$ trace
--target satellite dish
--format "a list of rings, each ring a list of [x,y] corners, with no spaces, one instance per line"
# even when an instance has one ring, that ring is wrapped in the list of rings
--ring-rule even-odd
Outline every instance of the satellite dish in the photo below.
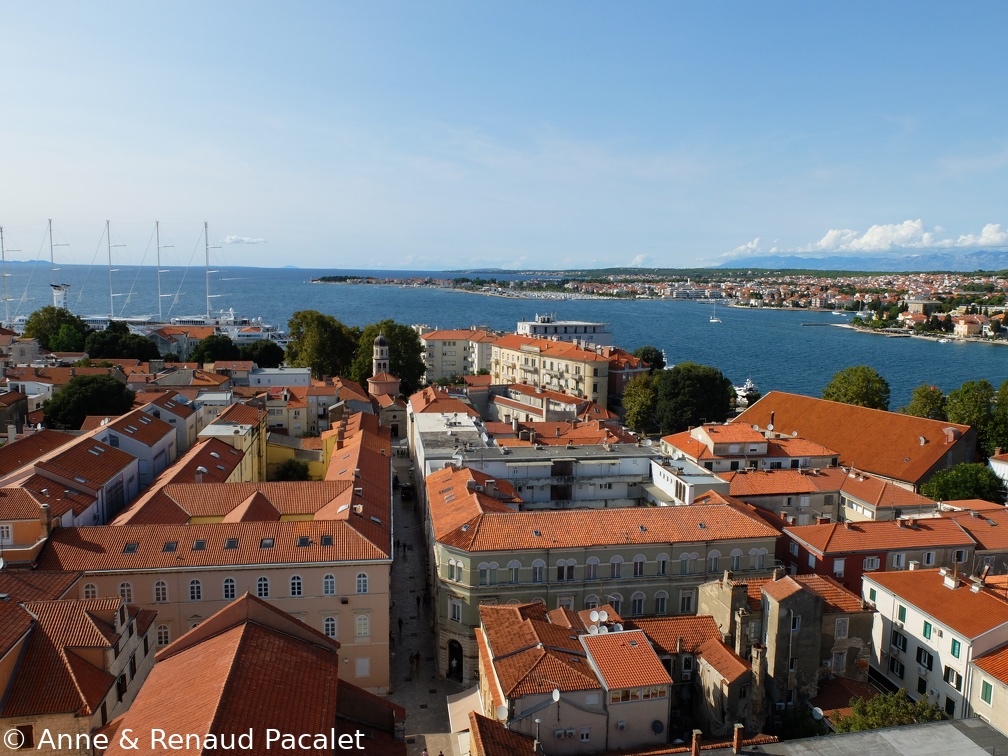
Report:
[[[508,715],[508,707],[502,704],[497,707],[496,712],[497,719],[501,721],[506,720]]]
[[[600,614],[597,610],[593,609],[589,614],[589,618],[592,623],[597,623],[600,618]]]
[[[753,430],[758,432],[759,431],[759,427],[758,424],[753,424],[752,427]]]
[[[797,431],[793,431],[792,433],[792,437],[797,437],[798,435]]]
[[[774,429],[774,425],[771,423],[770,422],[767,426],[767,430],[769,431],[773,431]]]
[[[645,440],[644,445],[647,447],[651,447],[653,444],[653,440],[649,438]]]
[[[559,702],[560,698],[560,692],[559,690],[555,688],[552,692],[552,700],[555,702]]]
[[[599,633],[599,628],[598,626],[593,624],[593,625],[589,626],[588,630],[588,634],[595,635]]]
[[[603,625],[598,628],[598,633],[601,634],[606,634],[609,632],[609,628],[607,626]]]
[[[598,616],[599,621],[604,622],[608,620],[608,613],[606,610],[603,610],[599,611]]]
[[[818,721],[823,719],[823,710],[819,707],[815,707],[812,711],[812,715],[814,719]]]
[[[619,632],[623,630],[623,625],[620,623],[616,623],[614,627],[614,631]]]

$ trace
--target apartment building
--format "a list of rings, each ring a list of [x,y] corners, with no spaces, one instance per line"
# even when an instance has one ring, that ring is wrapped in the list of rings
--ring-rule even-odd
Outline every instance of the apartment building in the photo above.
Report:
[[[836,452],[818,443],[795,437],[778,438],[747,426],[730,423],[723,425],[704,425],[662,438],[660,444],[662,454],[677,459],[688,459],[718,474],[745,470],[809,469],[835,467],[839,459]]]
[[[607,407],[609,359],[596,352],[570,343],[515,335],[502,336],[493,344],[490,371],[494,384],[527,384],[591,400],[604,408]]]
[[[433,383],[450,377],[476,374],[481,370],[489,370],[491,363],[491,348],[497,337],[495,333],[474,327],[470,329],[443,330],[439,329],[422,333],[420,339],[423,346],[426,369],[424,380],[428,383]]]
[[[566,342],[575,342],[597,346],[613,346],[613,336],[608,324],[598,322],[570,320],[557,320],[555,313],[543,314],[537,313],[532,321],[518,321],[516,331],[517,335],[543,339],[548,339]]]

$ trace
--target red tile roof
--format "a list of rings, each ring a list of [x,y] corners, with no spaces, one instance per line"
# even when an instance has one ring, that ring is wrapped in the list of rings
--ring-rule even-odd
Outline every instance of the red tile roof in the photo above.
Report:
[[[662,664],[644,633],[638,630],[593,635],[589,634],[581,636],[581,640],[590,655],[595,666],[600,672],[607,690],[672,684],[672,680]]]
[[[707,641],[713,639],[721,640],[722,635],[713,617],[709,615],[698,615],[694,616],[653,618],[641,618],[626,620],[625,628],[642,630],[652,642],[665,653],[674,654],[682,652],[694,654]]]
[[[852,592],[831,578],[815,574],[789,576],[787,579],[797,583],[802,587],[823,598],[825,605],[825,611],[832,613],[849,613],[865,611],[860,596]],[[765,578],[754,578],[735,582],[746,585],[750,606],[758,609],[762,602],[762,593],[766,586],[774,582],[772,577]]]
[[[1001,511],[985,511],[976,516],[969,512],[946,513],[943,518],[954,519],[976,543],[979,550],[997,551],[1008,550],[1008,513],[1002,507]]]
[[[42,475],[34,474],[21,483],[22,489],[31,493],[39,505],[43,503],[49,504],[51,513],[54,517],[61,517],[71,510],[75,517],[79,517],[97,502],[96,497],[88,492],[68,487],[62,483],[56,482]]]
[[[137,409],[108,424],[108,428],[116,432],[134,439],[145,446],[154,446],[166,436],[170,435],[174,436],[175,430],[170,424],[139,409]]]
[[[867,682],[862,682],[838,676],[829,675],[820,682],[818,695],[809,700],[809,705],[820,708],[826,719],[834,721],[837,716],[850,716],[852,712],[851,701],[857,697],[868,701],[880,693],[874,686]]]
[[[168,411],[172,414],[183,418],[187,418],[193,414],[196,410],[186,402],[179,400],[181,395],[173,391],[168,391],[150,400],[149,404]]]
[[[766,428],[772,421],[775,433],[786,436],[796,431],[799,437],[812,440],[838,450],[842,463],[896,480],[901,480],[916,484],[960,441],[975,444],[975,434],[968,426],[878,410],[776,391],[771,391],[737,417],[734,423]],[[945,429],[951,429],[951,443]]]
[[[917,519],[912,527],[909,521],[872,521],[822,524],[785,527],[784,533],[820,555],[934,547],[973,546],[974,542],[956,520],[940,518]]]
[[[64,451],[58,453],[46,460],[36,463],[35,468],[38,473],[44,476],[48,474],[73,481],[89,491],[97,491],[118,474],[136,462],[136,458],[125,452],[90,438],[84,437]]]
[[[1001,682],[1008,685],[1008,644],[997,649],[982,656],[975,658],[974,661],[977,667]]]
[[[0,449],[0,475],[5,476],[29,464],[60,447],[73,442],[77,437],[58,431],[47,429],[22,436],[13,442],[3,445]]]
[[[498,337],[495,344],[501,348],[516,351],[522,351],[522,348],[536,350],[543,356],[580,362],[601,362],[608,363],[608,358],[593,351],[584,349],[574,343],[537,338],[512,334]]]
[[[475,756],[537,756],[539,752],[534,738],[506,728],[502,723],[483,716],[473,710],[469,715],[470,731],[475,747]]]
[[[873,582],[934,619],[967,638],[974,638],[994,628],[1008,623],[1008,603],[986,591],[972,592],[968,586],[959,581],[959,586],[953,590],[944,586],[944,578],[938,570],[909,570],[871,573],[864,576],[865,582]]]
[[[698,655],[715,670],[730,684],[750,673],[751,668],[749,664],[740,657],[719,638],[713,638],[704,642],[699,648]]]
[[[815,493],[820,490],[810,476],[798,470],[780,469],[778,470],[743,470],[718,473],[718,476],[730,483],[730,496],[742,498],[749,497],[807,494]]]
[[[803,586],[790,576],[786,576],[778,580],[771,580],[763,584],[762,589],[762,593],[778,602],[784,601],[791,596],[803,590]]]

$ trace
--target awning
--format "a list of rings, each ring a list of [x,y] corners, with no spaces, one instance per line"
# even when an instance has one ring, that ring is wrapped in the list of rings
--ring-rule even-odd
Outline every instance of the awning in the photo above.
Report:
[[[483,709],[478,686],[446,697],[448,709],[451,733],[469,731],[469,712],[474,711],[482,713]]]

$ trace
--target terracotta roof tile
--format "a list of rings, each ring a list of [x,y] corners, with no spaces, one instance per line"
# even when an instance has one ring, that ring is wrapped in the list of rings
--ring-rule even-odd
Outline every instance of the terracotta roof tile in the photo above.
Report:
[[[713,668],[730,684],[750,673],[751,666],[727,646],[723,642],[720,637],[707,640],[699,648],[698,655]]]
[[[762,590],[763,594],[768,596],[778,602],[783,601],[802,590],[804,587],[790,576],[786,576],[778,580],[770,580],[763,584]]]
[[[601,674],[607,690],[662,685],[671,685],[672,681],[644,633],[638,629],[620,632],[581,636],[581,640]]]
[[[995,551],[1008,550],[1008,513],[1002,507],[1001,511],[984,511],[978,517],[969,512],[946,513],[945,518],[954,519],[976,543],[979,550],[986,550]]]
[[[977,667],[1001,682],[1008,685],[1008,644],[977,658],[974,661]]]
[[[174,435],[175,429],[169,424],[160,419],[145,413],[141,409],[137,409],[108,424],[108,428],[136,440],[140,443],[152,447],[168,435]]]
[[[59,448],[76,440],[76,437],[59,431],[47,429],[22,436],[13,442],[0,446],[0,475],[5,476],[33,462],[43,456]]]
[[[90,491],[97,491],[115,476],[136,462],[136,458],[125,452],[91,438],[84,437],[64,451],[58,453],[44,461],[36,463],[35,468],[38,473],[43,475],[47,473],[62,478],[75,481],[82,487]]]
[[[69,511],[73,512],[74,516],[78,517],[95,504],[97,500],[95,496],[87,492],[72,488],[43,476],[36,474],[26,479],[21,485],[24,490],[31,493],[39,504],[49,504],[52,516],[61,517]]]
[[[534,738],[506,728],[500,723],[474,711],[469,713],[470,732],[476,748],[475,752],[476,756],[536,756],[539,752]]]
[[[833,613],[848,613],[864,611],[860,596],[852,592],[831,578],[814,574],[789,576],[788,579],[797,583],[802,587],[822,597],[825,603],[826,611]],[[774,580],[769,578],[754,578],[735,582],[746,585],[750,606],[757,609],[761,605],[763,589]]]
[[[713,617],[708,614],[682,617],[642,618],[627,620],[624,627],[642,630],[650,640],[666,653],[671,654],[679,653],[681,644],[681,651],[687,653],[696,653],[702,644],[711,639],[721,640],[722,635]]]
[[[974,542],[956,520],[934,518],[918,519],[912,527],[908,521],[872,521],[822,524],[785,527],[784,533],[820,554],[835,554],[933,547],[973,546]]]

